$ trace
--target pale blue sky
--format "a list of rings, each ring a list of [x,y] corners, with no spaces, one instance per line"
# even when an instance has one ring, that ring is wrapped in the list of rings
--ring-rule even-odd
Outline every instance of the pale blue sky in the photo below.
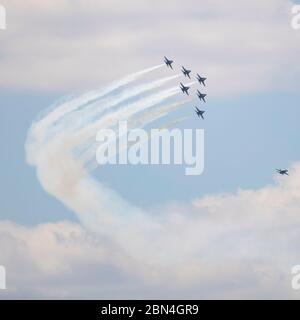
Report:
[[[299,262],[300,222],[299,218],[300,196],[299,104],[300,98],[300,31],[291,28],[293,2],[286,0],[188,0],[184,3],[180,0],[88,0],[0,0],[7,10],[7,30],[0,32],[0,143],[1,149],[0,188],[0,239],[0,264],[5,266],[9,275],[8,290],[3,293],[3,297],[36,298],[184,298],[257,298],[300,297],[291,287],[291,267]],[[76,161],[69,156],[70,145],[54,138],[55,143],[30,150],[35,169],[26,163],[24,146],[28,130],[35,117],[62,97],[101,88],[132,73],[161,64],[165,55],[175,60],[173,71],[164,67],[146,75],[141,81],[156,80],[176,74],[182,65],[207,77],[207,104],[202,106],[206,112],[204,121],[195,117],[193,101],[167,117],[167,124],[171,119],[192,116],[178,127],[205,129],[205,170],[202,176],[185,176],[183,166],[105,166],[93,172],[101,185],[83,175]],[[60,161],[68,161],[75,166],[63,167],[59,161],[45,161],[51,148]],[[279,177],[275,168],[289,168],[296,162],[289,177]],[[31,143],[40,134],[38,130],[31,135]],[[80,122],[76,113],[68,119]],[[75,212],[68,210],[62,203],[67,203]],[[37,169],[41,171],[40,182],[37,177]],[[234,193],[240,189],[252,191]],[[229,193],[228,197],[219,196],[225,192]],[[42,189],[43,182],[49,193]]]
[[[206,194],[235,191],[239,188],[251,188],[256,189],[272,182],[275,168],[280,167],[285,168],[300,158],[299,141],[299,123],[300,115],[299,104],[300,94],[280,92],[268,92],[264,94],[246,95],[236,98],[219,99],[209,96],[206,108],[206,122],[199,121],[193,114],[193,102],[176,114],[194,116],[177,127],[184,128],[205,128],[205,171],[201,176],[189,177],[184,175],[184,167],[176,166],[106,166],[97,170],[95,174],[101,174],[102,181],[116,190],[132,202],[143,207],[155,206],[174,201],[188,201]],[[1,91],[0,141],[3,152],[0,187],[3,196],[0,206],[0,218],[12,220],[24,224],[34,224],[65,219],[77,219],[74,215],[56,200],[43,191],[36,177],[35,170],[25,162],[24,143],[27,131],[35,115],[50,105],[61,96],[19,92]]]

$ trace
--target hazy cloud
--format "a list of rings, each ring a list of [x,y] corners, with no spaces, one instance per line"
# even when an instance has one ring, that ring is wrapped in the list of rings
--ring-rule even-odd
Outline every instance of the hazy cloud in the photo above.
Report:
[[[75,90],[97,87],[132,71],[160,63],[163,55],[168,55],[175,59],[178,69],[183,63],[195,71],[209,76],[210,91],[216,95],[248,93],[272,89],[291,90],[298,88],[300,72],[298,64],[300,34],[291,28],[291,2],[284,0],[249,0],[241,2],[231,0],[227,2],[188,0],[184,4],[180,1],[142,1],[132,0],[124,2],[118,1],[39,1],[35,0],[25,1],[12,0],[4,2],[8,10],[9,28],[0,35],[1,47],[0,69],[3,76],[0,80],[0,87],[5,88],[60,91]]]
[[[162,208],[160,214],[164,216],[163,232],[158,235],[152,232],[153,241],[148,241],[146,246],[137,249],[127,248],[131,245],[130,234],[123,235],[123,243],[120,245],[114,235],[104,237],[86,230],[81,226],[68,222],[41,225],[29,228],[8,222],[0,222],[0,262],[7,267],[8,291],[2,293],[2,297],[69,298],[79,297],[88,298],[148,298],[184,297],[189,298],[299,298],[300,293],[291,289],[291,267],[299,263],[299,255],[298,244],[300,240],[299,218],[300,194],[300,164],[292,170],[290,178],[279,178],[275,184],[259,190],[240,190],[235,194],[213,195],[196,200],[192,205]],[[151,264],[142,250],[152,252]],[[140,228],[138,220],[132,227]],[[134,240],[145,242],[141,237]]]

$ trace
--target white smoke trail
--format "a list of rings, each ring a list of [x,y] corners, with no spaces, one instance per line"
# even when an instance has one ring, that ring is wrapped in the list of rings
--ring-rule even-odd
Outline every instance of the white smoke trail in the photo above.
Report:
[[[192,117],[188,116],[186,117],[182,117],[169,122],[163,126],[165,127],[163,128],[169,128],[173,127],[173,126],[183,122],[191,118]]]
[[[150,109],[158,106],[165,101],[180,92],[178,86],[172,88],[158,92],[159,93],[152,94],[145,98],[132,103],[128,103],[124,104],[121,108],[116,111],[103,116],[98,120],[93,122],[89,125],[84,127],[78,134],[81,138],[77,140],[79,145],[80,144],[95,137],[95,132],[101,128],[110,128],[116,126],[119,121],[124,120],[129,120],[133,116],[138,113],[142,111]],[[92,144],[86,152],[86,161],[95,155],[95,151]],[[162,111],[162,115],[166,115],[166,111]]]
[[[179,77],[181,75],[175,75],[175,76],[163,78],[152,82],[136,86],[123,91],[119,94],[114,94],[113,96],[109,96],[105,99],[98,100],[86,106],[75,119],[78,123],[78,127],[77,130],[88,125],[91,121],[95,120],[101,116],[106,110],[112,111],[112,108],[116,108],[124,106],[125,101],[134,99],[139,100],[143,99],[143,95],[157,88],[159,88],[166,83]],[[61,126],[66,127],[66,121],[62,121]],[[75,130],[74,120],[72,124],[72,129]]]
[[[185,100],[180,102],[170,104],[162,107],[157,110],[144,114],[136,116],[133,116],[127,124],[128,131],[134,128],[142,128],[151,123],[165,116],[170,112],[175,110],[181,107],[185,104],[191,100]],[[97,169],[98,165],[94,156],[96,152],[97,146],[95,142],[94,144],[89,146],[90,148],[89,153],[86,152],[82,160],[86,163],[88,163],[88,167],[90,171]],[[185,120],[190,117],[186,117],[174,120],[166,125],[171,127],[171,126],[181,122]],[[116,152],[111,154],[111,158],[114,158],[119,152],[123,152],[126,150],[126,146],[117,149]],[[115,130],[117,134],[117,139],[122,138],[124,135],[119,136],[117,128]],[[128,148],[133,144],[128,144]],[[145,140],[140,143],[146,142]]]
[[[134,277],[144,276],[143,280],[150,286],[156,282],[162,288],[166,285],[171,290],[178,287],[183,290],[191,285],[196,293],[199,285],[205,292],[212,286],[216,288],[228,287],[228,283],[233,282],[231,293],[238,295],[237,286],[238,282],[248,290],[253,290],[253,282],[260,298],[260,289],[264,289],[266,279],[273,289],[278,289],[278,280],[288,271],[288,275],[282,282],[290,278],[290,267],[298,253],[297,241],[299,237],[300,173],[299,165],[292,170],[289,179],[278,178],[277,186],[270,186],[257,190],[240,190],[235,194],[207,196],[188,205],[169,207],[165,210],[159,210],[159,214],[153,215],[140,209],[129,203],[112,190],[95,180],[86,166],[97,131],[102,128],[115,126],[118,120],[127,119],[131,127],[147,125],[181,106],[185,102],[170,101],[179,91],[178,87],[167,89],[158,87],[155,93],[146,90],[141,97],[127,95],[117,104],[103,112],[100,100],[96,102],[82,98],[81,103],[69,104],[69,110],[64,109],[69,102],[64,103],[33,124],[29,131],[26,146],[27,161],[35,167],[40,182],[44,189],[76,213],[83,226],[109,240],[109,249],[122,248],[122,257],[114,262],[113,266],[122,267],[122,272],[131,271]],[[82,157],[78,157],[74,151],[77,147],[87,144]],[[119,95],[113,90],[102,101],[112,101]],[[78,126],[78,117],[86,116],[87,121],[85,127]],[[276,278],[270,280],[269,276],[274,270]],[[96,111],[95,116],[90,117],[91,111]],[[174,125],[178,119],[166,125]],[[52,131],[49,139],[44,138]],[[220,264],[223,270],[220,275]]]
[[[50,112],[43,117],[44,119],[40,121],[40,125],[43,126],[51,125],[55,121],[62,118],[63,115],[69,112],[71,112],[78,108],[83,107],[87,104],[91,103],[100,98],[112,93],[116,90],[131,83],[132,82],[137,80],[146,74],[156,70],[165,65],[161,64],[160,65],[149,68],[143,70],[130,75],[106,87],[106,88],[95,91],[91,91],[71,100],[64,103],[58,107],[57,106]]]
[[[32,132],[31,136],[37,140],[30,142],[37,144],[43,144],[44,140],[51,134],[51,128],[54,132],[54,124],[59,121],[63,121],[65,115],[69,114],[81,108],[85,108],[88,104],[95,103],[99,99],[109,95],[113,95],[114,92],[123,87],[126,86],[142,77],[143,76],[160,68],[165,64],[161,64],[150,68],[148,68],[130,75],[110,85],[103,89],[91,91],[80,96],[75,98],[70,99],[59,105],[56,104],[51,108],[45,112],[41,113],[39,119],[35,122],[35,126],[31,126],[31,130],[35,130],[35,132]]]
[[[99,129],[113,127],[122,119],[137,121],[141,126],[146,125],[180,106],[182,102],[170,104],[169,99],[180,93],[179,85],[166,89],[159,89],[167,82],[178,77],[177,75],[128,89],[120,94],[115,95],[115,89],[123,85],[129,86],[130,82],[161,66],[157,66],[130,76],[102,91],[87,94],[70,101],[64,103],[34,123],[29,131],[26,146],[27,161],[36,168],[38,177],[44,189],[74,211],[84,226],[93,231],[110,237],[126,250],[133,258],[150,262],[159,251],[161,235],[164,229],[163,225],[159,219],[153,219],[146,213],[130,204],[113,191],[102,185],[92,177],[86,167],[87,162],[95,156],[93,142]],[[74,151],[79,146],[86,148],[82,157],[78,157]],[[157,240],[152,241],[152,250],[144,250],[155,233]],[[140,113],[150,109],[150,115],[146,116],[139,116]],[[86,126],[78,126],[82,118],[85,122]],[[156,93],[151,93],[152,89],[158,89]],[[155,113],[151,110],[160,107]],[[161,253],[163,262],[165,254]],[[105,95],[105,99],[99,100]],[[174,252],[174,257],[178,256]],[[139,252],[139,256],[135,255]]]

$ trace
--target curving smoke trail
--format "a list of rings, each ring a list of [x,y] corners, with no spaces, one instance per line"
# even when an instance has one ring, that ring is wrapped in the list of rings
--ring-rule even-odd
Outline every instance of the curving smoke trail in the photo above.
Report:
[[[54,104],[50,109],[40,114],[35,122],[35,126],[30,127],[32,140],[31,143],[39,144],[41,145],[52,136],[56,133],[62,130],[66,130],[69,122],[75,121],[79,118],[79,114],[74,114],[74,111],[78,111],[82,110],[81,116],[83,112],[87,113],[88,106],[96,104],[100,99],[111,98],[124,88],[145,75],[154,71],[162,67],[163,64],[157,66],[145,69],[127,76],[120,80],[113,83],[105,88],[88,92],[73,98],[67,99],[61,103]],[[165,79],[159,80],[163,83],[154,83],[152,89],[172,79],[171,77]],[[108,103],[102,103],[101,106],[105,108]],[[151,90],[149,86],[147,90]]]
[[[162,247],[161,236],[164,232],[164,225],[160,219],[155,219],[143,211],[130,204],[113,191],[94,179],[90,172],[94,167],[95,163],[90,164],[95,157],[95,138],[98,131],[104,128],[114,128],[120,120],[128,120],[132,128],[137,126],[142,127],[166,115],[171,111],[183,105],[187,101],[179,102],[169,101],[180,92],[179,87],[163,88],[169,81],[176,79],[178,75],[134,86],[132,82],[161,67],[157,66],[134,74],[119,81],[105,89],[88,93],[57,106],[34,122],[29,130],[25,148],[28,162],[36,168],[38,177],[44,189],[74,211],[84,226],[93,231],[110,237],[126,250],[129,255],[137,259],[150,263]],[[161,261],[165,260],[165,254],[161,250]],[[152,242],[151,250],[144,250]],[[152,239],[156,233],[157,240]]]
[[[187,101],[176,101],[175,97],[179,91],[178,87],[166,87],[173,77],[135,85],[134,81],[161,67],[156,66],[125,78],[102,90],[91,92],[57,105],[34,122],[29,131],[25,147],[28,162],[36,168],[38,179],[45,190],[75,212],[82,224],[88,229],[108,239],[109,246],[122,248],[122,255],[113,264],[126,272],[131,272],[134,277],[142,277],[143,281],[150,285],[156,282],[161,286],[163,282],[172,289],[194,287],[195,283],[203,288],[204,292],[212,285],[219,289],[220,283],[226,288],[232,279],[231,294],[239,296],[236,290],[238,280],[251,293],[253,289],[253,278],[257,292],[265,291],[266,281],[272,285],[268,287],[278,290],[278,281],[286,272],[298,256],[298,251],[300,218],[299,214],[300,198],[300,165],[295,165],[288,180],[279,177],[276,186],[268,186],[258,190],[240,190],[235,194],[207,196],[190,204],[171,206],[153,215],[129,203],[114,191],[95,180],[91,172],[95,166],[95,139],[97,131],[103,128],[114,128],[119,120],[128,120],[129,128],[142,127],[151,123],[182,106]],[[283,289],[290,280],[289,274],[280,282]],[[166,124],[171,127],[182,118]],[[269,274],[274,274],[275,280],[270,282]]]

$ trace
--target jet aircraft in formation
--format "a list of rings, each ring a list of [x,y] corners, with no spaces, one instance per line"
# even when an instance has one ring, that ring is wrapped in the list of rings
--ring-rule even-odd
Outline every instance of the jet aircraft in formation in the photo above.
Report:
[[[166,56],[164,58],[166,59],[164,61],[168,68],[169,66],[172,70],[173,69],[172,65],[173,61],[168,59]]]
[[[204,85],[205,87],[205,84],[206,78],[202,77],[197,73],[197,79],[199,83]]]
[[[200,101],[206,103],[205,96],[206,98],[207,94],[202,93],[197,89],[196,93]],[[201,85],[206,86],[205,82],[207,79],[197,73],[196,79],[199,83]],[[189,95],[188,91],[191,87],[187,86],[180,82],[180,88],[183,94],[185,94]],[[187,76],[190,80],[191,79],[190,75],[192,71],[187,69],[183,66],[182,65],[181,71],[186,78]],[[201,110],[196,106],[195,108],[195,112],[198,117],[204,119],[204,115],[205,111]],[[174,61],[169,59],[165,56],[164,58],[164,62],[167,66],[173,70],[173,69],[172,65]],[[281,175],[286,175],[288,176],[289,174],[287,169],[284,170],[280,169],[276,169],[277,173]]]
[[[196,107],[195,106],[195,111],[199,118],[201,117],[204,121],[204,119],[203,114],[206,112],[198,109],[200,108]]]
[[[201,102],[201,100],[206,103],[205,96],[206,98],[206,94],[202,94],[198,89],[197,91],[197,95],[199,98]]]
[[[188,95],[189,95],[188,91],[190,88],[191,87],[186,86],[181,83],[180,82],[180,87],[183,93],[187,94]]]
[[[185,77],[188,77],[190,80],[190,76],[191,70],[187,70],[186,68],[182,66],[182,69],[181,70]]]
[[[189,95],[188,89],[189,91],[190,87],[180,82],[180,88],[183,94],[185,94]],[[187,69],[183,66],[182,65],[181,71],[186,78],[187,76],[190,80],[191,79],[191,75],[190,75],[192,71]],[[197,73],[196,79],[199,83],[201,85],[206,86],[205,81],[208,79],[206,78],[201,76]],[[172,63],[175,61],[168,59],[165,55],[164,58],[164,63],[169,67],[173,70]],[[197,95],[201,103],[201,101],[206,102],[205,97],[208,95],[201,93],[198,89],[197,91]],[[197,107],[195,108],[199,111],[196,111],[196,112],[199,117],[201,116],[203,120],[204,119],[203,114],[204,114],[204,110],[203,112]]]

